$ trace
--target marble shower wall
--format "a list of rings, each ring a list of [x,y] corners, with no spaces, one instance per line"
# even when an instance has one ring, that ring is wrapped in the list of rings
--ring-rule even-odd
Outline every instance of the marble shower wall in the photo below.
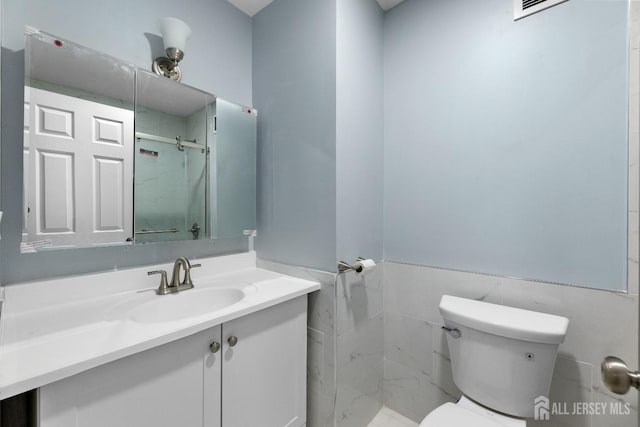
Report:
[[[135,230],[165,230],[174,228],[178,229],[180,233],[141,234],[136,235],[136,241],[141,243],[150,242],[180,240],[188,240],[190,234],[185,231],[185,207],[188,203],[187,198],[185,168],[186,157],[184,152],[177,150],[176,146],[144,139],[136,140],[134,149],[135,187],[134,213],[135,217]],[[138,107],[136,113],[136,131],[172,139],[177,135],[186,135],[186,120],[181,117],[171,115],[142,107]],[[152,156],[141,154],[142,149],[156,152],[158,156]],[[176,240],[179,234],[181,238]]]
[[[566,340],[560,347],[549,396],[552,402],[566,402],[570,409],[575,402],[629,402],[631,410],[630,415],[608,415],[600,416],[578,415],[553,417],[550,421],[530,422],[532,426],[549,427],[636,427],[638,418],[636,393],[618,396],[607,391],[600,379],[599,365],[604,357],[613,353],[635,366],[638,356],[638,293],[636,287],[627,294],[557,285],[389,262],[384,262],[385,344],[384,385],[384,404],[419,423],[430,411],[445,402],[458,400],[460,392],[452,381],[451,366],[445,335],[441,332],[442,320],[437,307],[442,295],[451,295],[565,316],[571,320]]]

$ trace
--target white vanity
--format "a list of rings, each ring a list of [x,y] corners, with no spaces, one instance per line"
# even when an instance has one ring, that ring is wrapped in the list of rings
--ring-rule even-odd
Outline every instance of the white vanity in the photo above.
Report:
[[[41,427],[172,426],[303,426],[306,418],[306,294],[319,289],[320,284],[255,268],[255,254],[247,253],[199,260],[203,266],[191,273],[196,288],[158,297],[154,291],[158,286],[158,276],[147,276],[147,271],[161,269],[170,270],[174,265],[155,266],[7,286],[0,326],[0,399],[39,387],[39,418]]]

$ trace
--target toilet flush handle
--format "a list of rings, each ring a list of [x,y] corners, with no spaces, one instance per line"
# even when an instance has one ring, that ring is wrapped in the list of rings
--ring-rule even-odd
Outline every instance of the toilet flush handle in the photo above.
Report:
[[[459,329],[455,328],[451,328],[444,326],[441,328],[454,338],[457,339],[461,337],[461,333]]]

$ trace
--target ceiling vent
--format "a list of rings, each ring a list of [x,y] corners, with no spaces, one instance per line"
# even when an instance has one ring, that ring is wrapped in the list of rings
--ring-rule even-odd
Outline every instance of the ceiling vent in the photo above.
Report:
[[[514,20],[517,20],[538,12],[556,5],[564,2],[569,0],[514,0]]]

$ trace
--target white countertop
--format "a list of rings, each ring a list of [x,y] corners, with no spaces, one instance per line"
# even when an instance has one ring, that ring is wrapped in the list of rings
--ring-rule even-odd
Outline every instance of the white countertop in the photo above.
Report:
[[[8,286],[4,287],[4,299],[0,316],[0,399],[4,399],[132,354],[170,342],[234,319],[320,289],[320,284],[256,268],[255,254],[251,253],[201,259],[202,267],[191,271],[195,289],[183,291],[201,293],[213,288],[241,289],[245,296],[234,304],[217,310],[175,320],[145,323],[132,320],[129,308],[160,298],[171,298],[175,295],[157,296],[154,291],[159,285],[159,276],[147,276],[146,271],[164,269],[170,276],[173,264],[158,265],[96,274],[81,275]]]

